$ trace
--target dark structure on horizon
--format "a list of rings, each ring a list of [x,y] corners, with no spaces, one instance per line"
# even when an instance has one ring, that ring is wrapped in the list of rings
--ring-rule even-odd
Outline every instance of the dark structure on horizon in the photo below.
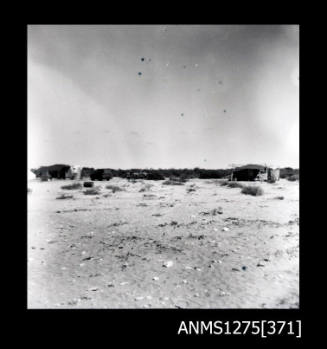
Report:
[[[150,168],[142,169],[134,168],[130,169],[94,168],[89,167],[73,166],[62,164],[56,164],[51,166],[42,166],[37,169],[31,170],[37,177],[43,181],[51,179],[73,179],[77,180],[85,178],[89,178],[92,180],[109,180],[114,177],[118,177],[133,180],[141,179],[148,180],[163,180],[167,178],[173,178],[178,177],[186,180],[194,178],[207,179],[227,179],[237,181],[253,181],[257,180],[273,182],[279,180],[279,178],[287,178],[293,175],[298,175],[299,170],[290,168],[273,169],[263,165],[250,164],[233,168],[223,169],[184,168],[180,169],[171,168],[165,169],[154,169]],[[75,171],[77,167],[80,172],[80,176],[76,176]]]
[[[233,170],[230,177],[230,180],[235,181],[247,181],[264,180],[272,182],[274,182],[280,179],[280,171],[279,169],[275,169],[275,170],[266,166],[250,164],[244,166],[238,167],[234,169]]]

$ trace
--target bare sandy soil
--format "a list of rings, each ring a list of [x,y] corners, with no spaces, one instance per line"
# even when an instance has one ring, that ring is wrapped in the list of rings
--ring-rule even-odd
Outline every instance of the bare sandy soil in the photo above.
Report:
[[[67,180],[47,182],[29,181],[28,186],[32,190],[28,195],[28,308],[299,308],[299,183],[282,180],[275,184],[259,183],[265,195],[256,197],[242,194],[239,188],[222,187],[214,180],[192,180],[181,186],[162,185],[163,181],[139,181],[132,183],[120,178],[115,178],[107,182],[94,182],[101,187],[100,195],[83,195],[84,189],[64,190],[59,187],[74,182]],[[113,193],[105,187],[110,184],[118,186],[124,190]],[[69,199],[55,199],[63,193],[74,196]],[[148,183],[153,185],[145,191],[140,192]],[[195,191],[188,191],[192,184]]]

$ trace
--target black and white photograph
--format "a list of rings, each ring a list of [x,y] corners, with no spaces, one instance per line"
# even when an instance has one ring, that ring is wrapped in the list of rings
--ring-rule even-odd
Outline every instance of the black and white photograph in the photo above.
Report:
[[[299,74],[299,25],[287,24],[220,24],[123,24],[28,24],[27,32],[27,309],[299,309]]]

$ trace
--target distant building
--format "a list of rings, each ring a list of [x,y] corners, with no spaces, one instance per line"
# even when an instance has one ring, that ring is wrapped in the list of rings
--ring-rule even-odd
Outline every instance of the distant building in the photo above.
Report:
[[[74,166],[70,166],[67,170],[65,174],[65,178],[73,179],[78,180],[80,180],[82,177],[82,171],[83,167],[78,165],[72,165]]]
[[[275,169],[275,170],[266,166],[258,165],[254,165],[250,164],[233,169],[231,176],[231,180],[236,181],[253,181],[257,180],[262,181],[275,181],[279,180],[280,175],[279,174],[279,169]]]

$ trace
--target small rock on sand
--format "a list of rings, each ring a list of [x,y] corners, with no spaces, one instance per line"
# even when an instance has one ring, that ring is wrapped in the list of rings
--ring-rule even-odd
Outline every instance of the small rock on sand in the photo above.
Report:
[[[168,268],[173,266],[173,261],[168,261],[164,263],[163,266],[164,267]]]

